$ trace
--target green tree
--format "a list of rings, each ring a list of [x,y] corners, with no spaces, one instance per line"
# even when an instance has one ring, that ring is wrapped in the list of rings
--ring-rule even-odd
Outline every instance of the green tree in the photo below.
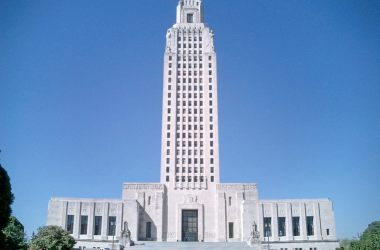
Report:
[[[14,197],[11,191],[11,188],[10,179],[8,175],[6,170],[0,165],[0,249],[6,249],[5,244],[5,239],[4,235],[2,231],[6,226],[8,223],[11,213],[11,204],[13,203]]]
[[[351,249],[351,244],[352,240],[346,239],[344,239],[340,241],[340,248],[338,249],[349,250]]]
[[[356,250],[380,250],[380,221],[375,221],[368,225],[367,229],[364,231],[359,240],[351,242],[351,249]]]
[[[370,250],[380,250],[380,221],[375,221],[368,225],[367,229],[363,232],[363,234],[360,239],[360,245],[361,249]]]
[[[7,249],[9,249],[26,250],[28,246],[24,229],[23,225],[18,221],[16,217],[12,216],[11,216],[7,225],[2,231],[5,237],[5,242]]]
[[[72,236],[68,232],[57,226],[45,226],[39,228],[37,233],[32,239],[30,246],[30,250],[68,250],[72,249],[76,242]]]

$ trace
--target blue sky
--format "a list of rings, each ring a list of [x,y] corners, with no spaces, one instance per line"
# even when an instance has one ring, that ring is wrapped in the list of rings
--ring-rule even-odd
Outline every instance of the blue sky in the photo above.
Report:
[[[364,230],[369,223],[380,218],[380,1],[322,0],[317,1],[227,0],[204,0],[206,23],[214,29],[218,60],[220,157],[222,182],[257,182],[261,199],[294,198],[330,198],[334,201],[338,238],[351,237]],[[113,1],[88,0],[78,1],[24,1],[2,0],[0,4],[0,133],[1,163],[10,175],[15,196],[13,211],[25,226],[29,235],[46,222],[48,201],[52,196],[73,197],[120,198],[122,182],[159,182],[163,54],[166,30],[174,23],[177,0]]]

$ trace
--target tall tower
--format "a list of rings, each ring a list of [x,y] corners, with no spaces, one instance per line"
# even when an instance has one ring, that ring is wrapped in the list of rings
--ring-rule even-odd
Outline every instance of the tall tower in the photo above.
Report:
[[[217,75],[216,54],[214,49],[213,32],[203,23],[203,9],[201,0],[180,0],[177,7],[176,22],[166,33],[166,47],[164,56],[162,130],[161,159],[161,183],[165,184],[169,190],[203,190],[214,189],[219,180],[219,157],[217,91]]]

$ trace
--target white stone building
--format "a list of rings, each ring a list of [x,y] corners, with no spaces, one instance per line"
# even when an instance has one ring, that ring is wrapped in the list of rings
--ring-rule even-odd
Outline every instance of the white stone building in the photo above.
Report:
[[[212,30],[204,24],[201,0],[180,0],[177,9],[177,21],[167,32],[164,59],[161,163],[161,183],[124,183],[121,200],[51,198],[49,204],[47,225],[58,225],[69,231],[77,241],[77,247],[92,247],[108,248],[112,242],[117,242],[120,237],[123,222],[127,221],[134,241],[205,241],[209,242],[246,241],[249,237],[253,222],[257,224],[263,242],[269,241],[272,249],[335,249],[338,245],[336,237],[335,224],[332,202],[328,199],[308,200],[259,200],[256,184],[220,184],[218,128],[217,67]]]

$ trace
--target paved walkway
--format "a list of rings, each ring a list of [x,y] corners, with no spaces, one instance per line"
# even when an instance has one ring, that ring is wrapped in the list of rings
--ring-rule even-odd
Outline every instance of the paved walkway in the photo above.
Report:
[[[159,250],[175,250],[179,249],[180,250],[184,249],[193,250],[203,249],[212,250],[226,250],[253,249],[249,247],[248,247],[246,243],[242,242],[230,243],[208,243],[188,242],[190,243],[178,242],[138,242],[136,246],[129,248],[132,250],[136,249],[136,250],[140,249]]]

